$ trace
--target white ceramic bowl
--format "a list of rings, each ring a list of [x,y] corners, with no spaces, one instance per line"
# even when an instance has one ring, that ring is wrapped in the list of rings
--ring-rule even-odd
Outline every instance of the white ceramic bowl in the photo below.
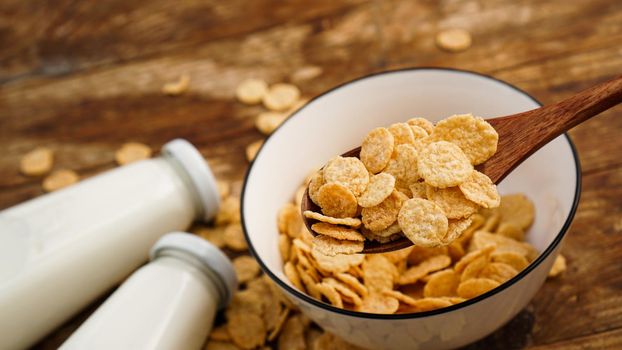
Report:
[[[242,220],[249,246],[262,268],[306,315],[327,330],[354,344],[371,349],[450,349],[474,342],[499,328],[525,307],[543,283],[575,213],[580,193],[580,167],[574,146],[566,135],[557,138],[526,160],[499,185],[500,193],[525,193],[535,204],[537,212],[535,222],[527,236],[529,241],[542,253],[530,266],[506,283],[478,297],[444,309],[414,314],[381,315],[342,310],[316,300],[296,290],[283,273],[282,262],[277,246],[278,233],[276,223],[277,212],[293,195],[305,177],[335,155],[358,146],[368,131],[376,127],[404,121],[417,115],[437,121],[453,114],[470,112],[485,118],[505,115],[537,108],[539,103],[521,90],[493,78],[469,72],[445,69],[422,68],[393,71],[364,77],[337,87],[316,98],[290,118],[265,142],[248,171],[242,197]]]

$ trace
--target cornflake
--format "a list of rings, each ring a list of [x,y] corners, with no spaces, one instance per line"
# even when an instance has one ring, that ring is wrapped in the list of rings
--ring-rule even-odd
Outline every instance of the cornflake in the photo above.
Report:
[[[236,197],[232,196],[228,196],[221,202],[220,209],[215,219],[215,225],[225,225],[240,222],[240,199]]]
[[[390,314],[394,313],[398,310],[399,306],[399,301],[391,296],[387,296],[382,294],[371,294],[363,299],[362,304],[356,307],[356,311],[369,313]]]
[[[451,264],[451,259],[446,255],[435,255],[417,265],[412,267],[407,270],[400,276],[399,280],[399,284],[411,284],[415,283],[430,273],[436,271],[443,269],[447,267]]]
[[[225,227],[220,226],[216,227],[200,227],[192,231],[196,234],[207,240],[219,248],[223,248],[225,246],[224,235]]]
[[[387,128],[376,128],[369,132],[363,141],[361,148],[360,157],[361,160],[369,171],[374,174],[378,173],[386,167],[391,159],[393,152],[395,142],[393,134],[386,129]]]
[[[467,31],[463,29],[449,29],[439,32],[436,36],[436,44],[441,48],[448,51],[453,52],[458,52],[463,51],[467,49],[471,46],[472,41],[471,34]]]
[[[380,231],[385,229],[395,222],[402,206],[402,203],[408,198],[400,192],[394,190],[391,195],[378,205],[373,207],[363,208],[361,213],[364,226],[371,231]]]
[[[318,198],[319,190],[325,183],[324,177],[323,174],[323,170],[319,170],[321,171],[316,172],[311,178],[308,185],[308,193],[311,200],[317,205],[319,205],[318,202]]]
[[[493,262],[487,264],[480,272],[478,277],[491,279],[501,283],[504,283],[518,274],[518,271],[511,266],[507,264],[498,262]]]
[[[255,157],[262,145],[263,144],[263,140],[258,140],[253,142],[246,147],[246,157],[249,162],[253,161]]]
[[[130,142],[122,145],[120,149],[115,152],[115,157],[116,161],[119,165],[123,165],[131,163],[137,161],[147,159],[151,157],[152,151],[147,145],[140,143],[134,142]]]
[[[286,113],[272,112],[263,112],[258,115],[256,120],[255,125],[258,130],[265,135],[269,135],[277,128],[290,116]]]
[[[222,341],[229,341],[231,338],[227,330],[226,325],[220,325],[222,326],[214,327],[212,330],[209,336],[210,341],[211,340]]]
[[[241,82],[238,86],[236,90],[236,96],[239,101],[245,104],[250,104],[248,105],[256,104],[262,101],[262,100],[268,91],[268,86],[266,82],[262,80],[258,79],[248,79]]]
[[[564,256],[560,254],[556,258],[552,267],[548,274],[548,277],[552,277],[550,278],[556,277],[563,273],[566,269],[566,260]]]
[[[24,174],[30,176],[37,176],[42,175],[48,173],[52,169],[54,160],[54,154],[52,150],[46,147],[38,147],[24,155],[20,161],[20,171]]]
[[[448,222],[448,230],[446,235],[443,239],[443,243],[453,243],[472,223],[471,217],[463,219],[450,219]]]
[[[389,290],[393,289],[394,280],[397,279],[398,272],[394,264],[384,256],[379,254],[369,254],[363,263],[363,277],[364,283],[372,294],[375,293],[379,293],[386,289]]]
[[[439,141],[430,144],[423,148],[419,156],[417,164],[419,173],[426,183],[432,186],[442,188],[450,187],[459,185],[469,179],[473,171],[473,167],[469,160],[464,153],[459,147],[452,143],[444,141]]]
[[[301,315],[297,315],[289,318],[285,323],[282,330],[278,340],[278,349],[305,350],[306,346],[304,338],[305,323]]]
[[[443,188],[436,188],[431,186],[427,186],[426,191],[427,198],[439,206],[444,212],[448,219],[460,219],[469,217],[478,210],[478,205],[465,197],[458,187]]]
[[[357,231],[351,228],[343,227],[331,224],[325,223],[317,223],[312,225],[312,230],[320,234],[328,236],[333,238],[342,240],[359,241],[364,241],[364,237]]]
[[[233,342],[238,346],[244,349],[251,349],[263,345],[265,341],[266,331],[264,323],[262,319],[259,315],[252,313],[233,313],[227,317],[228,327],[228,331]]]
[[[529,262],[526,257],[518,253],[514,252],[502,252],[498,253],[492,253],[492,261],[504,263],[512,267],[517,271],[521,271],[528,266]]]
[[[435,273],[429,276],[427,283],[425,285],[423,292],[425,297],[436,297],[453,296],[457,295],[457,289],[460,282],[459,276],[451,269],[447,269]]]
[[[343,302],[341,297],[333,285],[323,282],[324,283],[319,283],[315,286],[323,296],[327,298],[332,305],[339,308],[343,308]]]
[[[351,190],[354,195],[357,196],[364,192],[369,182],[369,174],[363,163],[358,158],[350,157],[344,157],[338,156],[330,161],[323,170],[324,179],[327,184],[334,183],[341,184]]]
[[[486,292],[495,288],[501,284],[497,281],[485,278],[473,278],[475,279],[470,279],[463,282],[458,286],[457,291],[458,296],[467,299],[476,297]]]
[[[178,81],[166,83],[162,88],[162,93],[171,96],[176,96],[182,94],[187,91],[189,87],[190,79],[189,75],[184,74],[179,77]]]
[[[216,185],[221,199],[225,199],[229,195],[231,191],[231,187],[229,183],[225,181],[220,180],[216,180]]]
[[[480,117],[475,117],[470,114],[465,114],[461,115],[455,115],[438,122],[435,127],[430,137],[435,141],[447,141],[456,144],[466,155],[473,165],[481,164],[493,155],[497,151],[498,134],[490,124]]]
[[[44,179],[42,186],[45,192],[50,192],[55,191],[63,188],[78,182],[80,177],[74,171],[66,169],[61,169],[53,172]]]
[[[413,145],[415,141],[415,136],[414,138],[413,132],[409,124],[405,123],[398,123],[391,125],[387,130],[393,135],[396,149],[399,145],[406,144]]]
[[[533,203],[525,196],[521,194],[516,194],[512,195],[507,195],[502,197],[499,209],[501,216],[501,218],[504,222],[513,224],[517,227],[524,230],[532,224],[534,219],[535,211]]]
[[[325,254],[320,251],[316,249],[312,249],[310,258],[317,264],[320,269],[332,274],[346,273],[351,267],[360,265],[364,260],[364,255],[360,254],[347,255],[343,254],[332,256]]]
[[[417,152],[413,146],[409,144],[400,144],[395,149],[395,158],[390,161],[384,172],[393,175],[396,180],[396,187],[403,188],[408,188],[411,184],[416,182],[420,177],[417,168]]]
[[[295,85],[283,83],[278,83],[271,86],[268,90],[262,97],[263,104],[268,109],[272,111],[284,111],[294,106],[300,97],[300,91]]]
[[[450,306],[453,304],[451,300],[452,299],[426,297],[421,299],[416,300],[412,305],[417,312],[422,312],[429,311]]]
[[[378,231],[371,231],[364,227],[361,231],[364,235],[368,233],[375,237],[386,238],[392,236],[401,232],[402,231],[400,225],[396,222],[391,225],[385,229]]]
[[[336,280],[336,279],[329,277],[322,279],[323,283],[327,284],[333,287],[340,294],[341,298],[350,303],[356,305],[360,305],[362,302],[361,297],[355,291],[350,288],[345,284]]]
[[[244,283],[252,279],[259,273],[260,269],[255,259],[247,255],[243,255],[238,257],[233,260],[233,266],[239,283]]]
[[[225,229],[224,234],[224,241],[226,246],[231,249],[237,251],[243,251],[248,248],[243,232],[241,225],[238,223],[234,223],[236,224],[231,224]]]
[[[500,206],[500,197],[497,191],[496,187],[488,177],[480,172],[474,170],[469,179],[459,185],[460,190],[467,199],[485,208],[494,208]]]
[[[415,117],[408,120],[407,123],[408,124],[412,126],[416,126],[422,128],[428,135],[431,134],[434,128],[434,124],[428,120],[424,118],[419,117]]]
[[[356,228],[361,225],[361,220],[357,218],[335,218],[323,215],[315,212],[310,211],[306,211],[303,213],[305,217],[322,222],[330,223],[332,224],[348,226]]]

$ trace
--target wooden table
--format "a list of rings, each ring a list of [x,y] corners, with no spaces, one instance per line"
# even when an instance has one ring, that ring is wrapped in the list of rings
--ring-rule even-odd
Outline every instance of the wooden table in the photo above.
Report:
[[[622,1],[610,0],[549,1],[533,0],[447,1],[418,1],[306,0],[281,2],[262,0],[197,0],[179,1],[153,0],[63,1],[3,0],[0,9],[0,209],[42,194],[40,179],[21,176],[17,169],[20,157],[35,146],[48,145],[57,151],[57,166],[75,169],[83,178],[113,167],[113,152],[129,139],[144,142],[156,148],[174,137],[185,137],[200,148],[220,178],[240,181],[248,164],[243,153],[246,145],[263,137],[252,125],[260,108],[243,106],[232,98],[236,85],[244,78],[254,76],[273,82],[294,80],[310,98],[336,85],[368,73],[409,66],[436,66],[461,68],[489,74],[518,86],[547,104],[622,73]],[[622,108],[617,107],[571,131],[583,168],[583,192],[579,209],[563,250],[570,266],[563,277],[546,283],[529,307],[506,327],[471,348],[522,348],[571,349],[622,348]],[[473,47],[456,55],[437,49],[433,37],[441,28],[464,27],[474,35]],[[177,80],[184,73],[191,77],[189,92],[177,97],[164,97],[160,90],[164,83]],[[61,342],[84,317],[84,313],[39,345],[48,349]],[[299,75],[302,67],[320,67],[323,74],[307,80]]]

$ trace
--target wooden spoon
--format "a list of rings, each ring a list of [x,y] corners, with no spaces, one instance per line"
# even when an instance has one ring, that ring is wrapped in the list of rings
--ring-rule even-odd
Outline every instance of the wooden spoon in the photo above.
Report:
[[[542,107],[529,111],[502,117],[487,120],[495,129],[499,135],[499,139],[497,152],[485,162],[475,168],[485,174],[496,184],[502,180],[515,168],[533,153],[558,136],[575,126],[622,102],[622,76],[607,82],[594,86],[558,103]],[[362,253],[382,253],[402,249],[414,244],[405,237],[383,244],[378,242],[366,240]],[[307,187],[301,206],[302,212],[309,210],[317,212],[322,212],[320,208],[310,200]],[[310,227],[318,221],[302,216],[307,229],[314,235],[318,235]],[[359,157],[360,146],[343,154],[343,157]]]

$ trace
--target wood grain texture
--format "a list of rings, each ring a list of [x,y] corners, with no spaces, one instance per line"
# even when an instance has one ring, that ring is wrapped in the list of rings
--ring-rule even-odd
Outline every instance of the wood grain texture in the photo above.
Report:
[[[469,69],[509,81],[547,105],[621,74],[622,68],[622,2],[611,0],[489,0],[413,1],[409,0],[359,1],[336,0],[254,1],[185,1],[143,0],[127,1],[7,0],[0,2],[0,190],[0,209],[41,194],[41,179],[24,177],[17,172],[20,157],[35,146],[45,145],[57,150],[57,167],[73,168],[84,178],[114,166],[113,153],[124,141],[142,141],[157,149],[172,137],[187,137],[208,158],[218,177],[240,181],[247,167],[244,146],[263,137],[252,125],[261,108],[242,106],[233,100],[233,91],[240,80],[253,76],[272,82],[295,81],[295,72],[304,67],[320,67],[322,75],[296,82],[308,98],[358,76],[387,69],[415,66],[437,66]],[[527,309],[495,334],[468,348],[473,349],[510,349],[533,347],[538,349],[619,348],[622,341],[622,248],[622,138],[622,108],[616,107],[570,131],[579,153],[583,169],[583,194],[577,215],[563,247],[570,268],[561,278],[546,282]],[[440,29],[462,27],[473,33],[473,47],[455,55],[435,48],[434,36]],[[191,76],[189,92],[177,97],[164,97],[159,91],[164,83],[177,80],[182,73]],[[48,337],[37,348],[55,348],[88,314],[88,310]]]

